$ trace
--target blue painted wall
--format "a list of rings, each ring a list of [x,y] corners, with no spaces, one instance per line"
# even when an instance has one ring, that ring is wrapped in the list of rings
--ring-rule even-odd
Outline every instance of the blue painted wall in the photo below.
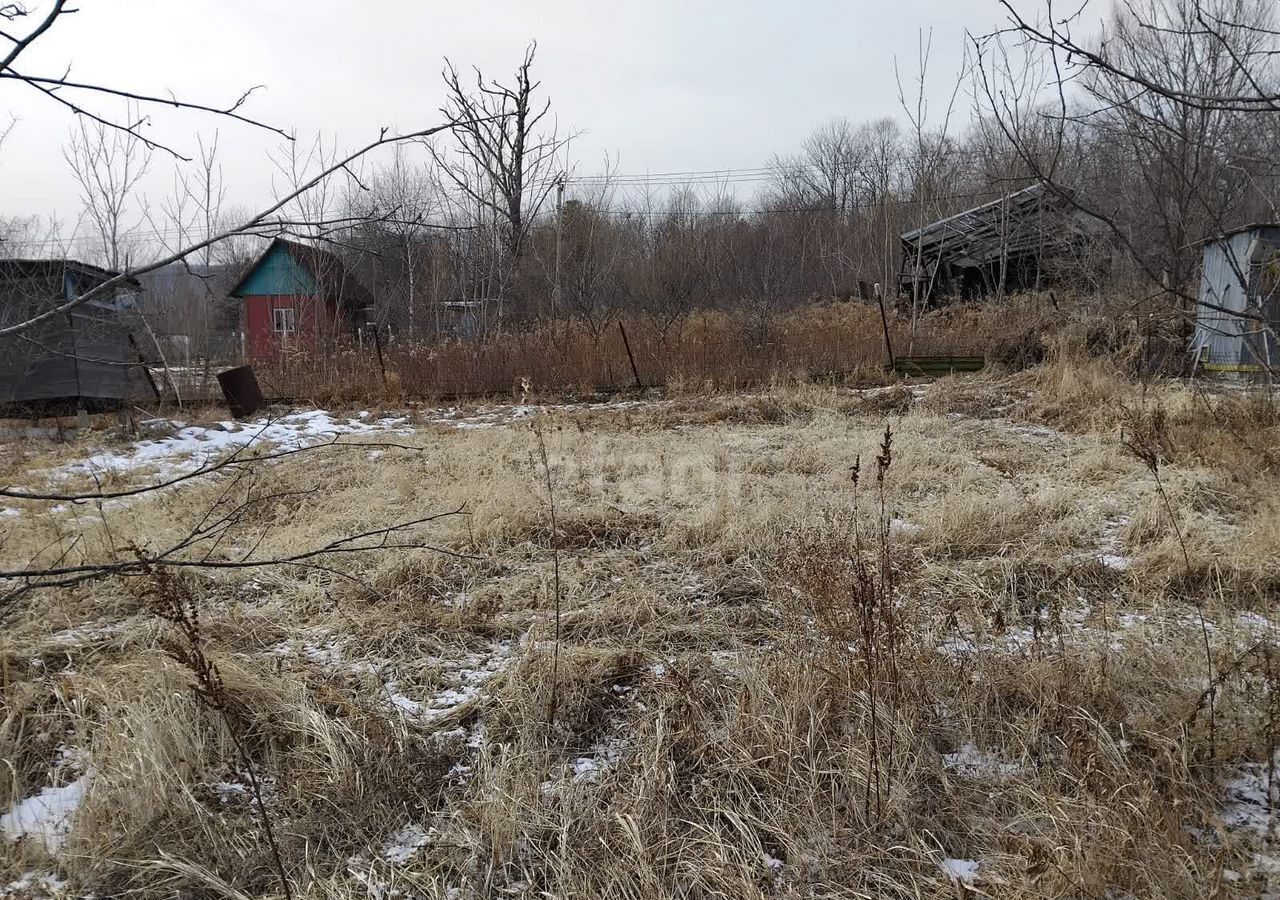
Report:
[[[312,295],[318,293],[317,287],[313,279],[307,271],[301,267],[283,247],[276,245],[247,277],[237,294],[241,296],[284,295]]]

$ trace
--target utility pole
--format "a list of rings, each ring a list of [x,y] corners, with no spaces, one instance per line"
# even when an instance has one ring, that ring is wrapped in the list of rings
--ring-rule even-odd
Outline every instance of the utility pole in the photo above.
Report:
[[[556,202],[556,241],[555,264],[555,276],[552,301],[552,317],[558,315],[561,299],[561,269],[563,218],[563,202],[565,182],[565,177],[563,172],[557,181],[556,188],[557,197]]]

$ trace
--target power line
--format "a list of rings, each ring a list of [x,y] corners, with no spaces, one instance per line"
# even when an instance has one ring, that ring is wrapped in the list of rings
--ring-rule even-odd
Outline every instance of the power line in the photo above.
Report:
[[[571,175],[566,178],[566,183],[597,184],[682,184],[687,182],[718,181],[765,180],[791,172],[804,171],[822,172],[824,168],[821,164],[798,161],[780,160],[765,166],[647,173],[620,174],[602,173],[583,175]],[[991,157],[983,151],[964,147],[952,147],[922,154],[901,152],[887,161],[897,165],[918,161],[923,158],[935,158],[939,161],[948,160],[986,161]],[[858,164],[847,168],[849,174],[869,175],[864,160],[859,160]],[[839,164],[835,168],[845,168]]]
[[[766,207],[756,210],[690,210],[686,211],[656,210],[599,209],[593,211],[599,215],[621,218],[690,218],[729,216],[744,218],[751,215],[765,216],[775,214],[816,214],[827,215],[874,209],[956,201],[991,200],[998,199],[1001,193],[997,191],[979,191],[981,192],[958,193],[920,199],[904,198],[886,198],[875,201],[861,201],[840,206]]]
[[[758,209],[694,210],[651,210],[616,208],[598,208],[593,210],[595,215],[624,220],[639,219],[720,218],[729,217],[745,219],[752,216],[766,216],[779,214],[828,215],[894,207],[913,206],[918,204],[998,199],[1000,191],[982,191],[951,194],[925,198],[885,198],[873,201],[860,201],[839,206],[762,207]],[[69,239],[15,240],[0,243],[0,248],[7,244],[15,248],[92,246],[95,250],[102,240],[94,235],[79,235]],[[180,234],[172,229],[138,236],[140,242],[159,239],[163,236],[176,237]],[[238,235],[267,239],[266,235],[248,232]],[[358,222],[351,227],[359,227]]]
[[[780,162],[763,167],[710,169],[623,175],[602,174],[566,176],[565,181],[569,185],[670,188],[710,185],[749,185],[770,183],[791,172],[823,172],[823,167],[814,163]],[[971,193],[959,193],[920,200],[908,198],[886,199],[870,202],[857,202],[836,207],[767,207],[752,211],[758,214],[825,214],[891,206],[907,206],[923,202],[942,202],[988,198],[997,195],[997,190]],[[79,234],[74,236],[37,239],[11,239],[0,244],[15,248],[96,248],[102,239],[92,234]],[[669,211],[606,208],[597,210],[598,214],[621,218],[664,218],[674,215]],[[138,240],[148,242],[183,239],[192,232],[188,229],[166,228],[137,235]],[[954,147],[939,151],[938,160],[989,159],[986,155],[970,148]],[[718,217],[748,215],[748,210],[690,210],[682,215]],[[920,155],[902,153],[889,161],[896,165],[920,159]],[[848,169],[848,174],[867,176],[883,173],[869,173],[863,166]],[[263,237],[267,235],[250,232],[244,236]],[[447,227],[423,223],[424,228]]]

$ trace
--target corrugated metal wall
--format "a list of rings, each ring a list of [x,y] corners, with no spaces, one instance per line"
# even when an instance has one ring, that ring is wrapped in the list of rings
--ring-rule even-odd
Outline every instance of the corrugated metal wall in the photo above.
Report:
[[[1257,322],[1231,313],[1249,312],[1256,315],[1262,311],[1258,294],[1260,287],[1260,265],[1280,248],[1280,228],[1264,227],[1239,232],[1206,245],[1204,250],[1200,296],[1203,305],[1198,308],[1196,329],[1191,350],[1201,355],[1202,362],[1212,366],[1255,366],[1264,361],[1269,365],[1280,363],[1274,343],[1259,331]],[[1268,311],[1275,309],[1275,304],[1268,304]]]

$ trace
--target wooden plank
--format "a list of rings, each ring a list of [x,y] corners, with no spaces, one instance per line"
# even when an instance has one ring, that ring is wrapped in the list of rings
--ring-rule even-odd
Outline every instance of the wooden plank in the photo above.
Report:
[[[1241,364],[1219,363],[1207,363],[1201,363],[1200,368],[1205,372],[1228,373],[1259,373],[1265,370],[1260,364]]]
[[[985,366],[985,357],[958,357],[936,356],[928,357],[921,356],[917,357],[899,357],[894,360],[894,370],[897,374],[938,376],[958,373],[971,373],[981,371]]]

